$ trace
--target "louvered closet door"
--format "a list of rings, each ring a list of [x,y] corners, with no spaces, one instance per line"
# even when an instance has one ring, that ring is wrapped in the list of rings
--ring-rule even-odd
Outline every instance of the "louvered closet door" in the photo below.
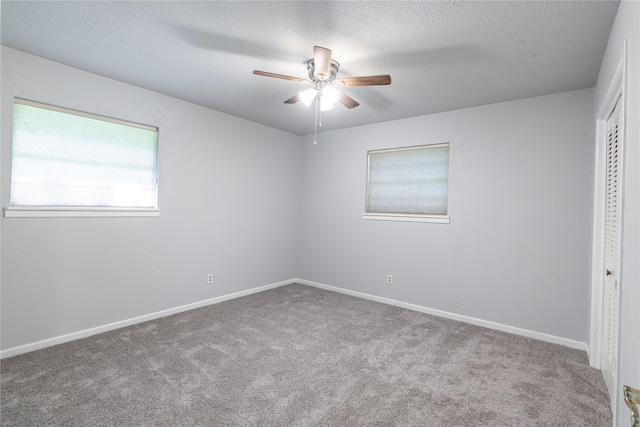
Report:
[[[601,369],[609,390],[610,396],[614,396],[615,381],[617,368],[618,329],[619,281],[620,235],[621,179],[620,168],[622,137],[622,126],[621,103],[620,98],[607,122],[607,167],[605,227],[604,253],[605,261],[605,276],[603,282],[603,305],[601,343]]]

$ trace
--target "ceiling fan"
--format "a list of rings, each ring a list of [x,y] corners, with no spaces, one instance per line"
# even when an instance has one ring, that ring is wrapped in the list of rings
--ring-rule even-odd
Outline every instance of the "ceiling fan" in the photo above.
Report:
[[[355,77],[336,79],[340,64],[331,58],[332,50],[319,46],[313,46],[314,57],[307,61],[307,67],[309,79],[300,78],[257,70],[252,71],[256,75],[275,78],[311,85],[312,87],[288,99],[283,103],[292,104],[302,100],[306,105],[310,105],[312,101],[316,100],[316,110],[325,111],[331,109],[335,102],[339,102],[349,109],[357,107],[359,103],[347,95],[335,89],[335,87],[343,87],[388,85],[392,82],[390,75],[382,75]]]

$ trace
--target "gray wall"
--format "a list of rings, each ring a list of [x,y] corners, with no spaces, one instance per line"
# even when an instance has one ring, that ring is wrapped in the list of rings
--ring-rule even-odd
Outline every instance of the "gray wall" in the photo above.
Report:
[[[583,90],[330,132],[318,136],[318,147],[311,144],[312,137],[304,137],[301,156],[301,179],[298,277],[328,285],[583,342],[587,341],[594,155],[594,90]],[[391,222],[363,220],[367,149],[450,142],[449,224]],[[385,283],[386,274],[393,274],[393,286]]]
[[[161,213],[159,218],[2,218],[2,269],[1,322],[2,350],[256,287],[290,279],[296,276],[298,187],[299,177],[299,137],[125,84],[2,47],[2,169],[1,205],[8,206],[11,150],[12,104],[14,96],[157,126],[160,130],[159,168],[160,172],[159,198]],[[214,285],[206,284],[206,274],[214,273]]]
[[[2,218],[2,349],[10,348],[296,277],[586,343],[587,339],[593,166],[594,90],[584,90],[319,134],[319,146],[311,145],[312,136],[299,137],[5,48],[2,52],[2,112],[11,111],[12,97],[16,96],[160,126],[160,218],[67,219]],[[450,202],[451,224],[401,223],[363,220],[366,151],[370,149],[451,141]],[[11,114],[2,116],[2,206],[9,204]],[[206,285],[206,273],[214,272],[216,285]],[[386,274],[394,274],[394,285],[385,285]]]
[[[623,226],[621,260],[621,278],[620,333],[618,390],[626,384],[640,389],[640,207],[640,3],[632,1],[621,1],[600,71],[596,88],[596,105],[600,107],[622,57],[625,38],[629,40],[629,61],[627,65],[627,111],[624,174]],[[627,421],[630,414],[629,410],[620,397],[617,402],[617,420],[621,425]]]

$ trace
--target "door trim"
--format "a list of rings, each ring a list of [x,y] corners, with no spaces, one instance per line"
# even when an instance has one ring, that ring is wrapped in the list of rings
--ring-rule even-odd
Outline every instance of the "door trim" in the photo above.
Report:
[[[622,57],[604,98],[596,113],[595,159],[593,212],[591,289],[589,362],[592,367],[601,369],[601,340],[602,308],[603,300],[602,289],[604,274],[604,250],[605,228],[606,159],[607,121],[619,99],[622,109],[622,121],[624,125],[622,138],[621,157],[619,161],[620,174],[622,178],[620,191],[624,189],[624,146],[626,139],[626,122],[627,102],[626,98],[628,53],[628,40],[625,40]],[[617,351],[617,360],[615,364],[613,395],[611,397],[614,426],[617,409],[618,379],[619,351]],[[622,197],[621,202],[621,239],[624,225],[623,210],[624,201]],[[621,278],[621,271],[619,271],[619,286],[623,286]],[[622,252],[620,258],[620,269],[622,269]],[[618,321],[618,337],[620,326]],[[618,339],[618,349],[620,344]]]

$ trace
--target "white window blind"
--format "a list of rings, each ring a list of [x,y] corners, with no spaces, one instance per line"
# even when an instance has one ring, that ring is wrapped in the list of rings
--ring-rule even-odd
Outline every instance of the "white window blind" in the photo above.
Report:
[[[10,207],[50,207],[123,208],[157,209],[157,128],[28,101],[15,98],[14,106]]]
[[[373,151],[368,151],[368,166],[366,208],[365,215],[429,216],[446,216],[448,212],[448,185],[449,143]]]

